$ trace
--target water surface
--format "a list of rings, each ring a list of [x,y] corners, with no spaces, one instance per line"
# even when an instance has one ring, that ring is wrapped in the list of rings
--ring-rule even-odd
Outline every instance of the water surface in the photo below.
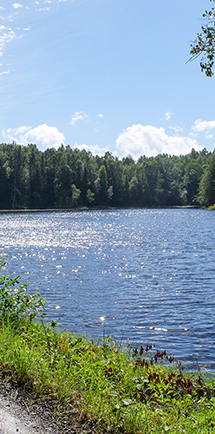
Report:
[[[214,327],[215,301],[214,291],[215,273],[215,213],[203,210],[184,209],[164,210],[135,209],[110,211],[34,213],[24,214],[0,214],[0,256],[7,256],[8,265],[6,270],[7,274],[21,274],[24,280],[30,281],[29,292],[39,291],[47,300],[46,315],[47,320],[56,319],[60,325],[74,331],[87,334],[91,337],[102,337],[103,333],[110,334],[118,340],[128,341],[133,345],[152,343],[158,348],[167,350],[186,362],[210,368],[215,368],[215,331]],[[104,322],[99,319],[105,317]]]

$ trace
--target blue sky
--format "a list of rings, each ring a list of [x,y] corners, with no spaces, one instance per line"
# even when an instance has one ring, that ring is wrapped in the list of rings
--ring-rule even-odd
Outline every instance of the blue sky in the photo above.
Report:
[[[153,156],[163,152],[172,155],[187,154],[193,146],[197,151],[204,147],[213,152],[215,146],[215,77],[207,78],[200,70],[198,61],[188,63],[190,44],[203,23],[201,16],[205,9],[210,9],[212,5],[209,0],[182,0],[178,1],[160,0],[21,0],[15,2],[9,0],[0,0],[0,143],[10,143],[14,141],[21,144],[36,143],[41,150],[52,147],[58,148],[62,143],[101,155],[108,151],[121,158],[129,154],[136,160],[140,155]]]

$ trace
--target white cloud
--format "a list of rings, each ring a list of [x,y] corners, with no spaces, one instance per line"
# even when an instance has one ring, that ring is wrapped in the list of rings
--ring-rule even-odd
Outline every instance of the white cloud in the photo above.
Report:
[[[7,130],[2,132],[3,137],[4,137],[11,142],[14,141],[20,144],[26,145],[29,143],[36,143],[38,147],[44,150],[52,147],[57,148],[65,141],[65,137],[63,133],[62,133],[55,127],[48,126],[47,124],[44,124],[34,128],[25,126],[22,126],[18,128],[13,128],[15,129],[10,128]]]
[[[18,9],[18,8],[22,8],[24,6],[18,3],[14,3],[13,5],[12,3],[13,8]]]
[[[99,114],[98,116],[99,118],[103,118],[105,116],[103,114]]]
[[[173,126],[168,126],[169,129],[171,129],[176,133],[182,132],[183,130],[183,128],[179,126],[171,127]]]
[[[0,76],[7,75],[11,72],[9,70],[7,71],[0,72]]]
[[[171,118],[172,116],[172,113],[168,111],[165,113],[165,117],[168,122]]]
[[[181,136],[170,136],[165,132],[164,128],[157,128],[153,126],[149,125],[144,126],[140,124],[127,128],[122,134],[120,134],[116,141],[116,148],[122,151],[123,155],[126,156],[129,154],[136,159],[144,155],[148,157],[155,156],[159,154],[178,155],[182,154],[186,154],[190,152],[193,147],[198,151],[204,147],[199,146],[197,140],[189,136],[185,137]]]
[[[194,123],[192,127],[192,129],[193,131],[198,133],[199,132],[208,131],[214,128],[215,128],[215,120],[211,121],[202,121],[201,119],[197,119]]]
[[[26,25],[22,26],[16,27],[12,25],[12,28],[6,27],[1,22],[14,22],[14,17],[17,16],[17,12],[32,9],[32,3],[36,11],[40,7],[39,11],[49,11],[53,5],[53,7],[62,2],[59,0],[50,0],[36,1],[31,2],[26,0],[22,3],[18,2],[18,1],[11,4],[12,11],[9,15],[6,7],[0,6],[1,14],[2,14],[1,18],[0,31],[0,57],[4,54],[5,47],[7,43],[14,39],[18,37],[22,37],[23,36],[18,36],[18,32],[25,32],[31,29],[31,25]],[[5,0],[5,4],[10,2]],[[29,3],[31,6],[25,5]]]
[[[109,149],[107,148],[102,148],[97,145],[93,146],[91,146],[84,144],[81,145],[75,144],[75,148],[81,150],[85,149],[87,152],[91,152],[93,155],[104,156],[105,153],[109,151]]]
[[[71,123],[73,126],[77,121],[85,119],[88,116],[82,111],[78,111],[80,112],[74,112],[76,113],[72,116]]]
[[[213,134],[208,132],[207,134],[206,132],[205,138],[208,139],[209,139],[213,138]]]
[[[16,36],[16,35],[14,31],[10,29],[11,30],[7,30],[9,31],[4,33],[5,34],[0,35],[0,56],[2,56],[4,51],[5,45],[10,42],[17,37]]]

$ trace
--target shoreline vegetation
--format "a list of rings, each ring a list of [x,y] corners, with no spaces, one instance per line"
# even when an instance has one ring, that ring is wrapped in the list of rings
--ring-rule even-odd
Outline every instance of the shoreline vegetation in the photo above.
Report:
[[[151,345],[138,348],[120,347],[117,342],[109,337],[96,342],[66,331],[58,331],[54,321],[44,325],[42,313],[45,302],[38,293],[29,296],[26,285],[19,284],[19,276],[12,278],[4,274],[5,262],[1,259],[0,292],[0,370],[5,382],[15,382],[29,398],[27,403],[48,402],[59,425],[59,432],[73,432],[71,427],[82,426],[80,433],[86,428],[86,432],[97,433],[149,434],[154,433],[208,433],[215,432],[215,384],[213,378],[205,379],[200,372],[193,374],[184,372],[183,366],[164,350],[158,350]]]
[[[94,155],[90,152],[62,145],[57,149],[53,148],[40,151],[35,144],[19,145],[14,142],[10,144],[0,143],[0,209],[5,210],[28,209],[71,209],[119,207],[159,208],[195,205],[208,207],[215,203],[215,150],[209,153],[206,148],[198,152],[193,148],[189,154],[176,156],[165,154],[150,157],[142,156],[136,161],[129,155],[125,158],[120,159],[109,152],[105,152],[104,156]]]
[[[207,209],[211,210],[215,210],[215,204],[208,207],[210,208]]]
[[[207,208],[199,205],[187,205],[183,206],[179,206],[157,207],[107,207],[109,206],[103,207],[94,207],[90,208],[86,207],[70,208],[55,208],[49,209],[43,208],[33,209],[27,208],[29,209],[15,209],[1,210],[0,208],[0,214],[16,214],[23,213],[23,214],[27,213],[54,212],[70,212],[91,211],[111,210],[126,209],[124,210],[131,209],[196,209],[213,210],[215,209],[215,205],[213,205]]]

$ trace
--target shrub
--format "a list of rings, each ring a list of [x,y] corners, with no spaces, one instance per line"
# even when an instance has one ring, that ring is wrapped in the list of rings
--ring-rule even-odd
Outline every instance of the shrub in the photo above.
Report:
[[[20,284],[19,281],[20,277],[19,275],[13,278],[6,276],[3,272],[3,275],[0,274],[0,321],[3,322],[8,319],[14,321],[19,321],[27,319],[31,320],[37,317],[37,314],[42,314],[45,301],[38,292],[31,295],[27,293],[28,283]],[[2,259],[0,259],[0,273],[6,262]]]

